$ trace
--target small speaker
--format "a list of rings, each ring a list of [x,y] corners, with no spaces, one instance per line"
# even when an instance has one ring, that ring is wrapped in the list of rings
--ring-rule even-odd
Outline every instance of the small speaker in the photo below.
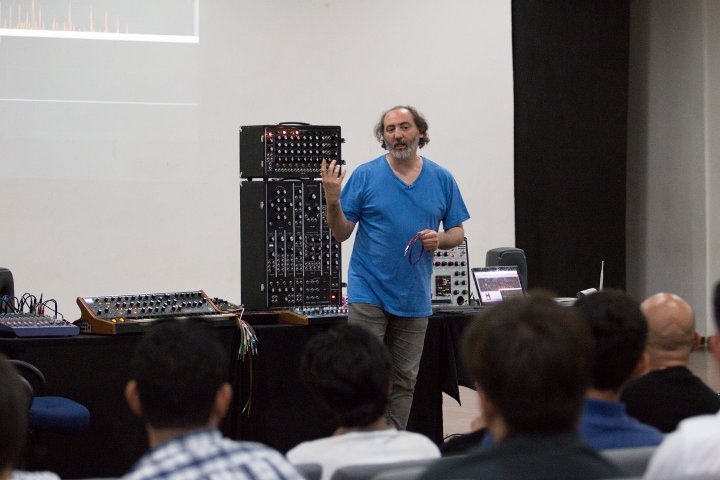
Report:
[[[486,266],[517,266],[518,272],[522,285],[524,291],[527,292],[528,288],[527,281],[527,264],[524,250],[511,247],[500,247],[488,250],[486,257]]]
[[[12,300],[5,300],[4,297],[7,297],[7,299],[11,299],[14,295],[14,283],[12,274],[9,269],[0,267],[0,313],[9,313],[8,306],[8,302]]]

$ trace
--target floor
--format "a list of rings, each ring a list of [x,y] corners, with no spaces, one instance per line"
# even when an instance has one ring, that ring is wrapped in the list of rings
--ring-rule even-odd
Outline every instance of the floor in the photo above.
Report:
[[[452,398],[443,393],[443,423],[445,436],[469,431],[471,422],[479,415],[480,411],[475,391],[464,387],[460,387],[461,406]],[[703,346],[691,354],[689,367],[694,373],[705,381],[715,392],[720,392],[720,372],[714,358],[707,348]]]

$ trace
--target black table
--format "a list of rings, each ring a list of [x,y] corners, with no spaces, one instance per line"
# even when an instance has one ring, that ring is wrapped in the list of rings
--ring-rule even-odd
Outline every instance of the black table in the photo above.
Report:
[[[27,361],[37,366],[47,377],[46,394],[66,396],[86,405],[91,413],[91,424],[87,430],[72,434],[41,434],[31,441],[32,452],[27,456],[26,469],[50,469],[66,479],[122,475],[148,449],[144,425],[126,406],[123,391],[129,377],[129,360],[141,334],[112,336],[84,335],[67,338],[0,338],[0,351],[9,357]],[[232,360],[230,378],[236,397],[220,429],[230,438],[262,442],[284,453],[301,441],[327,436],[336,428],[300,380],[298,368],[301,350],[311,337],[332,327],[331,324],[305,325],[254,324],[259,343],[258,356],[238,361],[239,333],[234,327],[218,327],[218,335]],[[443,437],[442,414],[442,390],[459,399],[458,384],[467,384],[457,363],[457,339],[474,312],[455,314],[437,314],[430,317],[408,429],[425,434],[439,444]],[[262,323],[270,323],[267,315],[257,317],[247,313],[244,319],[253,325],[253,320],[262,319]]]

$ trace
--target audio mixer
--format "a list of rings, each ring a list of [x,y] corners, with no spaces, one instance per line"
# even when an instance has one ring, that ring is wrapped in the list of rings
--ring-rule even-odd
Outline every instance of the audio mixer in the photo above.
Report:
[[[72,336],[79,334],[79,327],[65,320],[61,319],[53,318],[49,316],[31,313],[17,312],[19,313],[4,313],[0,314],[0,335],[5,336],[28,337]]]

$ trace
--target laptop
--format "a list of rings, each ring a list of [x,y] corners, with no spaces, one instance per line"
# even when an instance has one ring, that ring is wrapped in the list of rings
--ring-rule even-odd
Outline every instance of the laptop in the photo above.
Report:
[[[473,278],[478,292],[478,297],[482,305],[487,305],[502,301],[512,297],[523,296],[523,289],[516,266],[493,266],[491,267],[475,267],[471,269]]]

